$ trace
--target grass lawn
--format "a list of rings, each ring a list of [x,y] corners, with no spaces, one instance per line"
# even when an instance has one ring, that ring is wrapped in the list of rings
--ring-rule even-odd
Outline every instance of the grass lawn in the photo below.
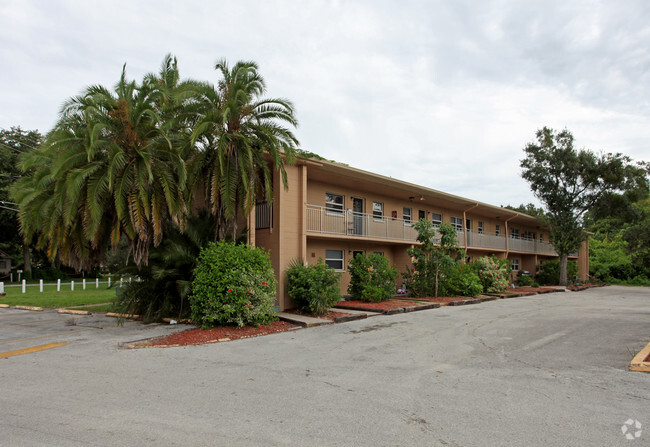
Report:
[[[22,290],[20,286],[16,287],[9,287],[5,285],[6,296],[0,298],[0,304],[7,304],[11,306],[20,305],[34,306],[50,308],[66,307],[113,302],[115,298],[115,288],[107,289],[105,285],[95,288],[95,284],[87,285],[87,290],[82,290],[81,284],[75,284],[75,290],[71,291],[68,284],[64,289],[63,284],[60,292],[56,292],[56,285],[45,285],[43,294],[40,292],[38,286],[27,286],[25,294],[22,294]]]

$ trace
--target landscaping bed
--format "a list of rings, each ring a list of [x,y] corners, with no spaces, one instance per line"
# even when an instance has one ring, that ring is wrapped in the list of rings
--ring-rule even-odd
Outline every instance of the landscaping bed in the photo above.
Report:
[[[392,299],[385,301],[376,303],[357,300],[343,301],[339,302],[335,307],[356,310],[375,312],[387,314],[390,314],[416,310],[421,310],[438,307],[437,303],[425,303],[416,301],[401,299]]]
[[[303,311],[295,309],[287,310],[283,312],[296,315],[300,315],[309,317],[322,319],[334,321],[338,318],[347,317],[351,315],[343,312],[339,312],[331,310],[327,312],[327,314],[319,316],[314,315],[308,312]]]
[[[429,303],[438,303],[442,306],[446,306],[453,302],[462,301],[473,300],[473,298],[461,297],[431,297],[417,298],[418,301],[425,301]]]
[[[558,289],[553,287],[538,287],[524,286],[520,286],[515,289],[511,289],[515,293],[538,293],[536,294],[550,293],[558,291]]]
[[[241,328],[235,327],[217,327],[209,329],[191,329],[165,336],[126,345],[126,348],[167,347],[197,345],[229,341],[238,339],[255,337],[297,329],[298,327],[284,321],[277,321],[270,324],[256,327],[245,326]]]

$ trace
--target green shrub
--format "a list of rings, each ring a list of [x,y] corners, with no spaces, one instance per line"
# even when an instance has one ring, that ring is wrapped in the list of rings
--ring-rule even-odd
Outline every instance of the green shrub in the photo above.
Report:
[[[535,277],[536,281],[543,285],[559,285],[560,267],[560,260],[548,260],[538,265]],[[569,282],[573,281],[577,277],[578,267],[576,262],[572,261],[568,261],[567,270],[567,278]]]
[[[470,264],[471,268],[479,277],[484,293],[501,293],[507,291],[509,287],[510,277],[511,270],[507,259],[500,259],[495,256],[489,257],[485,256],[477,259]]]
[[[300,260],[293,261],[286,271],[287,285],[287,292],[296,307],[301,310],[317,315],[323,315],[327,313],[328,309],[340,301],[341,297],[339,286],[340,274],[325,264],[324,264],[320,258],[318,264],[306,265]]]
[[[517,279],[517,285],[523,287],[531,286],[533,284],[533,280],[530,276],[526,275],[519,275]]]
[[[540,286],[541,285],[537,282],[535,281],[530,285],[535,288],[539,288]]]
[[[398,273],[397,269],[390,265],[389,261],[386,257],[374,253],[369,256],[359,253],[351,260],[348,267],[350,274],[350,283],[348,289],[353,298],[369,302],[380,302],[392,298],[396,292],[396,278]]]
[[[452,268],[446,270],[444,280],[441,282],[442,290],[445,296],[463,296],[472,297],[478,295],[483,292],[483,287],[480,278],[472,269],[470,265],[457,265]]]
[[[254,326],[270,323],[278,318],[274,308],[276,293],[276,282],[270,260],[266,251],[259,248],[225,242],[209,243],[202,251],[195,270],[190,299],[192,319],[197,322],[204,328],[221,325]]]

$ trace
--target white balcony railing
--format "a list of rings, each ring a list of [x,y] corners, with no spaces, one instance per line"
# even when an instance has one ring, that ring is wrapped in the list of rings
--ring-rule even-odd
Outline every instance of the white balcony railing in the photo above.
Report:
[[[375,238],[391,240],[416,241],[417,233],[412,226],[413,222],[385,216],[378,218],[370,214],[353,212],[352,210],[334,210],[314,205],[306,205],[306,232],[311,233],[334,234],[367,238]],[[506,251],[506,237],[500,235],[468,231],[467,236],[467,243],[469,248],[480,248]],[[531,239],[522,239],[510,237],[508,244],[509,250],[516,251],[552,255],[557,255],[551,243],[541,242]],[[457,242],[459,246],[464,247],[464,232],[457,232]]]

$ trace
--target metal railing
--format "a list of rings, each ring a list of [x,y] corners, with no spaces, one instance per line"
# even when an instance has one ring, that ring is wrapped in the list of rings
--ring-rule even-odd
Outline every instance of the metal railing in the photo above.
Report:
[[[413,221],[384,216],[380,218],[371,214],[354,212],[350,210],[337,210],[315,205],[306,205],[306,231],[312,233],[335,234],[349,236],[409,241],[415,242],[417,237],[417,231],[412,227]],[[467,236],[467,243],[469,248],[484,248],[506,251],[506,236],[468,231]],[[556,255],[554,248],[550,243],[530,239],[509,237],[508,244],[508,250],[551,255]],[[465,243],[463,231],[457,231],[457,242],[459,246],[464,247]]]

